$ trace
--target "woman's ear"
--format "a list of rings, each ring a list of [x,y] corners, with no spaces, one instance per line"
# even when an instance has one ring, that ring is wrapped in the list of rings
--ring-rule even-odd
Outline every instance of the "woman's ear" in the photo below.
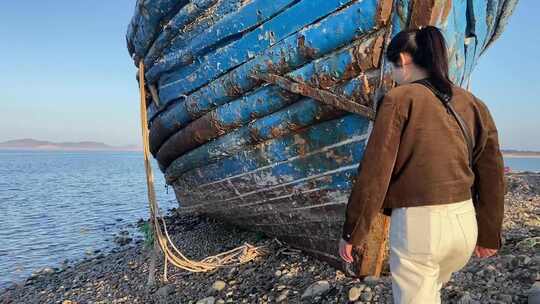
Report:
[[[399,61],[401,61],[400,64],[402,66],[409,64],[412,62],[412,57],[408,53],[400,52],[399,55]]]

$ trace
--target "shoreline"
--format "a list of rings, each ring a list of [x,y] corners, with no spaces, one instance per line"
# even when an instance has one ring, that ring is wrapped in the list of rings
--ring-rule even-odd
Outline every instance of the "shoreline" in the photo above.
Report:
[[[169,267],[169,284],[161,281],[163,269],[161,254],[156,269],[158,286],[146,287],[150,250],[141,242],[132,241],[132,246],[114,247],[110,253],[103,253],[78,261],[62,269],[50,269],[0,291],[0,303],[85,303],[91,301],[99,301],[117,303],[194,303],[204,299],[208,303],[346,303],[351,295],[365,303],[390,303],[391,283],[387,264],[380,279],[369,277],[364,280],[346,277],[342,272],[328,265],[271,238],[267,238],[258,233],[241,230],[233,226],[201,216],[175,216],[167,216],[169,229],[177,246],[189,257],[196,260],[228,250],[247,242],[255,246],[267,246],[269,254],[237,267],[218,269],[208,273],[190,273]],[[451,281],[442,290],[443,301],[450,303],[469,300],[479,304],[489,300],[495,303],[527,303],[527,292],[535,282],[540,280],[540,256],[538,252],[538,236],[540,232],[540,174],[520,173],[507,174],[509,185],[509,192],[506,196],[504,231],[505,244],[497,256],[487,259],[472,258],[463,270],[454,274]],[[303,297],[311,285],[322,293]]]
[[[540,158],[540,154],[534,154],[532,155],[528,154],[524,154],[506,153],[502,153],[503,158],[504,157],[513,158]]]
[[[25,281],[33,277],[46,273],[58,273],[63,271],[80,263],[98,258],[102,258],[108,255],[122,250],[131,249],[144,242],[144,236],[139,226],[147,221],[142,218],[132,221],[117,217],[112,225],[103,228],[104,233],[112,232],[113,233],[102,236],[102,240],[106,243],[104,246],[94,247],[84,249],[81,246],[81,250],[77,256],[65,256],[56,262],[43,265],[32,268],[26,268],[32,272],[24,271],[28,274],[17,275],[18,279],[13,279],[9,281],[0,282],[0,294],[5,289],[13,285],[24,285]]]

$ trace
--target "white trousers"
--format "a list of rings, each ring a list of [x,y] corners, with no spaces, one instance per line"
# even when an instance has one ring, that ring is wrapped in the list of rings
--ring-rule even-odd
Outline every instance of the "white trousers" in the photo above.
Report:
[[[394,303],[399,304],[441,303],[440,292],[442,285],[450,279],[452,273],[464,267],[470,259],[476,245],[478,230],[474,206],[471,199],[465,201],[448,204],[398,208],[392,209],[390,233],[390,255],[389,260],[392,279],[392,288]]]

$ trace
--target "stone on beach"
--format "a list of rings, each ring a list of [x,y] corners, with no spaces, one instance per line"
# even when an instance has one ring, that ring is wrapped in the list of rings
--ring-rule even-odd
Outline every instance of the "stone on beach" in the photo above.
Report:
[[[311,285],[306,289],[302,295],[302,299],[315,297],[318,296],[322,295],[327,292],[330,288],[329,282],[325,280],[321,280],[321,281],[316,282]]]
[[[212,296],[208,297],[207,297],[197,301],[196,304],[214,304],[215,302],[215,298]]]
[[[167,285],[163,286],[156,291],[156,295],[160,296],[159,297],[165,298],[169,295],[172,294],[175,290],[175,289],[174,285]]]
[[[355,301],[359,299],[362,291],[363,290],[363,286],[362,285],[360,286],[351,287],[348,293],[348,298],[350,302]]]
[[[533,304],[540,303],[540,281],[536,281],[533,285],[528,291],[528,302],[529,304]]]
[[[287,244],[268,238],[260,238],[254,233],[203,216],[174,214],[165,218],[175,245],[194,261],[229,250],[246,242],[256,246],[266,246],[269,254],[247,263],[215,270],[207,273],[191,273],[168,266],[169,282],[160,288],[145,288],[148,277],[149,258],[151,251],[142,244],[115,247],[112,252],[102,251],[100,258],[90,256],[79,262],[64,263],[62,270],[45,273],[38,273],[24,284],[13,285],[0,292],[0,303],[61,303],[65,300],[81,303],[95,302],[126,303],[162,303],[166,301],[195,304],[202,300],[216,303],[392,303],[391,281],[387,261],[384,265],[381,278],[369,277],[361,279],[346,276],[325,262],[303,253],[291,254],[280,254],[290,249]],[[515,186],[516,191],[506,194],[504,225],[504,246],[496,255],[487,259],[472,258],[462,270],[453,274],[451,280],[441,289],[442,303],[524,303],[537,301],[540,277],[540,256],[535,244],[540,231],[538,220],[540,204],[540,193],[530,193],[531,187]],[[161,255],[155,268],[157,283],[162,282],[163,259]],[[518,185],[525,181],[518,176],[512,183]],[[221,290],[217,291],[212,287],[218,280]],[[311,296],[302,298],[309,289]]]
[[[218,280],[213,283],[212,288],[216,291],[221,291],[226,287],[226,283],[224,281]]]

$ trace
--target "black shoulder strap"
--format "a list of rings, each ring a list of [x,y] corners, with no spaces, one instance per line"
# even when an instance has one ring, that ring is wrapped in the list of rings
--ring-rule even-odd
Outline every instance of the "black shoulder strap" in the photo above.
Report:
[[[421,84],[425,86],[432,91],[445,106],[448,112],[452,114],[458,123],[467,143],[469,154],[469,162],[472,169],[473,166],[473,152],[475,144],[474,139],[466,124],[461,116],[457,112],[454,108],[451,103],[451,96],[440,92],[432,86],[427,79],[421,79],[413,82],[413,83],[417,83]]]

